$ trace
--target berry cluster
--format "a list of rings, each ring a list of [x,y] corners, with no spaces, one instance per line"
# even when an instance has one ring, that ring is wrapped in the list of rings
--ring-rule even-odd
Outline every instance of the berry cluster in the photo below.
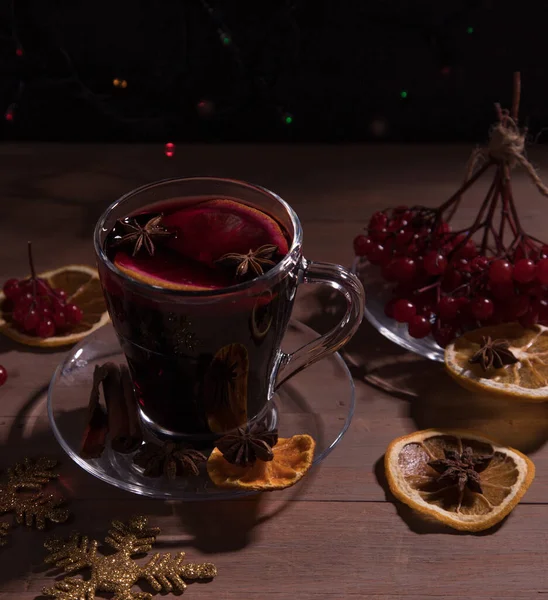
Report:
[[[2,288],[11,310],[12,321],[19,329],[27,334],[45,338],[51,337],[81,322],[83,317],[83,311],[76,305],[67,301],[66,292],[60,288],[54,289],[43,279],[37,277],[35,272],[30,243],[29,244],[29,261],[31,272],[31,277],[23,280],[11,279],[7,280]]]
[[[370,220],[367,235],[358,235],[354,241],[354,249],[357,256],[366,258],[371,264],[379,266],[384,279],[394,284],[394,296],[385,306],[385,314],[401,323],[407,323],[409,334],[418,339],[431,334],[438,344],[444,347],[461,332],[481,326],[516,321],[527,327],[539,323],[548,326],[548,271],[548,246],[523,232],[516,215],[508,221],[514,235],[511,245],[504,246],[502,236],[493,230],[492,213],[483,220],[481,209],[475,224],[468,229],[454,232],[443,216],[448,203],[437,209],[401,206],[393,209],[375,213]],[[493,198],[487,198],[483,207],[483,213],[491,205]],[[479,245],[472,236],[478,232],[483,232]]]

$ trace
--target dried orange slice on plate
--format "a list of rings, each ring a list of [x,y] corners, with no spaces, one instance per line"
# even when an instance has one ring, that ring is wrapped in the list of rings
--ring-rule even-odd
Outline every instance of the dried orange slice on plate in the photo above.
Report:
[[[280,490],[292,486],[300,480],[312,465],[314,454],[315,442],[311,436],[301,433],[290,438],[279,438],[277,444],[272,448],[274,456],[273,461],[264,461],[257,459],[253,465],[245,467],[229,463],[218,449],[214,449],[208,460],[207,469],[210,478],[215,485],[224,488],[236,488],[253,491],[267,491]]]
[[[26,345],[47,348],[58,347],[76,343],[108,322],[109,317],[99,279],[97,269],[82,265],[70,265],[39,274],[38,277],[44,279],[53,288],[62,288],[67,293],[67,302],[75,303],[83,312],[83,320],[77,325],[73,326],[65,333],[46,338],[26,334],[17,328],[11,319],[11,314],[1,308],[6,306],[6,298],[0,291],[0,333],[16,341]]]
[[[528,489],[535,475],[535,467],[530,459],[517,450],[503,446],[481,435],[461,430],[437,430],[431,429],[416,432],[396,439],[389,446],[385,456],[385,469],[390,489],[396,498],[423,514],[428,515],[456,529],[468,531],[481,531],[494,526],[510,513]]]
[[[548,401],[548,328],[540,325],[526,329],[515,323],[482,328],[466,333],[445,348],[445,365],[450,375],[462,386],[472,391],[488,393],[522,400],[539,402]],[[513,364],[500,364],[507,361],[499,361],[497,366],[496,355],[494,365],[484,371],[481,361],[471,364],[470,360],[482,350],[488,340],[493,345],[506,343],[507,347],[516,360]],[[497,352],[496,348],[486,351]]]

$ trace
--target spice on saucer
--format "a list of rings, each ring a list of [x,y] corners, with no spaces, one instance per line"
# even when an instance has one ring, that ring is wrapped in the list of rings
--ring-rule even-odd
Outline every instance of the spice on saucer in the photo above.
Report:
[[[206,461],[207,457],[199,451],[183,445],[170,442],[160,445],[153,443],[146,443],[142,446],[134,457],[133,460],[136,465],[144,469],[144,475],[150,477],[159,477],[164,474],[168,479],[172,480],[179,476],[197,476],[199,473],[199,465]]]
[[[239,428],[232,434],[228,434],[221,438],[215,445],[229,463],[241,466],[247,466],[253,464],[258,459],[265,461],[269,461],[273,460],[274,456],[272,449],[278,441],[278,435],[277,428],[271,431],[262,423],[254,423],[253,425]]]

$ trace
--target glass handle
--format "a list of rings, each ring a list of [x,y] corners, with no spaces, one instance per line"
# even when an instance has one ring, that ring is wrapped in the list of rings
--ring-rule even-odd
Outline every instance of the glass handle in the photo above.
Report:
[[[292,353],[282,353],[279,365],[276,387],[278,387],[294,375],[312,364],[328,355],[337,351],[349,341],[361,323],[364,314],[365,294],[362,284],[356,276],[339,265],[328,263],[307,261],[303,258],[303,282],[328,285],[342,294],[346,300],[346,312],[339,324],[330,331]]]

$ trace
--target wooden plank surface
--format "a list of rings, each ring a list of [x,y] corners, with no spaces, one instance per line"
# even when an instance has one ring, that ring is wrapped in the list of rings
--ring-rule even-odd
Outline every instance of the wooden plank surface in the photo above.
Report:
[[[355,364],[356,414],[348,434],[324,463],[295,488],[255,500],[190,504],[144,500],[96,480],[65,457],[49,428],[46,412],[46,388],[53,371],[65,353],[27,350],[1,338],[0,361],[9,370],[9,381],[0,391],[0,469],[22,456],[48,454],[62,460],[60,487],[71,502],[73,521],[56,529],[59,534],[78,528],[101,539],[110,519],[145,513],[162,530],[158,550],[187,551],[189,561],[214,561],[220,572],[214,583],[190,586],[185,598],[308,600],[355,598],[382,600],[440,598],[483,600],[542,598],[548,591],[548,505],[548,452],[544,446],[548,430],[548,406],[496,401],[475,397],[454,385],[439,366],[397,349],[365,323],[346,349]],[[210,146],[178,147],[174,159],[164,157],[161,146],[78,146],[21,144],[1,146],[0,279],[26,274],[25,241],[32,238],[41,271],[68,262],[93,263],[91,234],[96,218],[117,195],[145,182],[178,175],[211,174],[247,179],[274,189],[293,205],[303,220],[306,253],[309,258],[349,264],[352,238],[374,210],[389,205],[420,202],[432,206],[447,198],[460,182],[468,147]],[[389,496],[382,472],[382,455],[392,438],[416,429],[439,426],[472,427],[530,453],[537,466],[537,478],[523,501],[502,525],[482,535],[462,535],[421,519]],[[0,600],[34,598],[53,579],[41,566],[43,535],[18,528],[7,549],[0,550]],[[335,322],[340,306],[323,290],[312,286],[301,290],[294,316],[322,332]],[[546,204],[523,175],[517,174],[514,187],[527,229],[542,237],[548,223]],[[405,390],[406,394],[392,394],[363,383],[359,366],[364,365],[380,379]],[[487,185],[487,180],[465,199],[459,221],[466,223]],[[328,375],[318,381],[320,400],[327,408],[332,400]],[[548,155],[535,148],[529,155],[536,166],[548,166]]]

